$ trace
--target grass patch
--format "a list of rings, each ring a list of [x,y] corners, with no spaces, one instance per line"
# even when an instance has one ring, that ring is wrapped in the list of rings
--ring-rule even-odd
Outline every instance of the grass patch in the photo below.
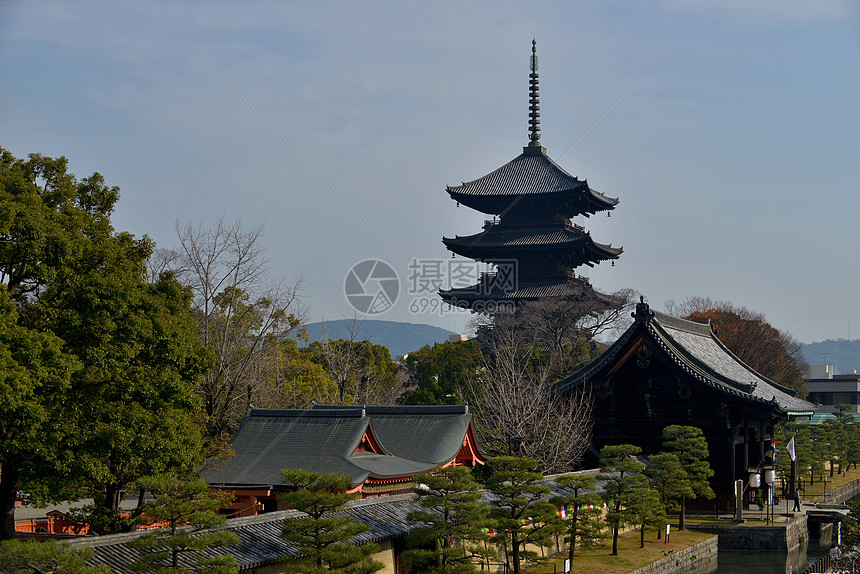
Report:
[[[571,571],[575,573],[602,574],[626,574],[664,557],[664,552],[679,551],[709,538],[714,535],[687,530],[682,532],[676,530],[678,525],[674,525],[670,538],[670,543],[666,544],[663,540],[656,540],[656,529],[646,529],[645,548],[639,548],[640,536],[638,530],[625,533],[619,536],[618,549],[618,556],[611,556],[611,539],[606,540],[602,545],[589,549],[577,549],[573,562]],[[564,561],[568,555],[564,553],[543,564],[522,569],[525,574],[541,574],[564,573]]]

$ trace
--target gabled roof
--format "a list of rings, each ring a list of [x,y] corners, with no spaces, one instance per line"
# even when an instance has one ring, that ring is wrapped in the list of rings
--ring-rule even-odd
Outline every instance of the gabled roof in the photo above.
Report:
[[[537,152],[527,149],[526,151],[498,169],[478,179],[455,186],[448,186],[447,191],[452,198],[472,208],[489,213],[500,213],[494,210],[486,211],[488,200],[494,198],[510,200],[517,197],[542,195],[566,197],[579,196],[582,212],[590,214],[611,209],[618,203],[618,199],[606,196],[590,188],[586,180],[580,180],[568,173],[542,151]]]
[[[707,387],[752,403],[771,405],[782,413],[811,413],[816,408],[813,404],[796,397],[796,390],[783,386],[764,377],[742,362],[718,339],[710,325],[693,322],[654,312],[642,301],[637,306],[634,322],[621,337],[596,359],[578,371],[557,383],[556,392],[561,393],[574,389],[593,379],[603,377],[630,351],[632,346],[643,337],[649,338],[666,357],[695,380]]]
[[[301,468],[317,472],[336,473],[349,476],[354,485],[360,485],[369,478],[381,479],[407,477],[426,472],[436,466],[449,464],[454,460],[467,438],[474,441],[470,428],[471,416],[465,406],[393,407],[329,406],[319,404],[312,409],[253,409],[244,420],[231,445],[235,456],[201,472],[212,485],[246,488],[256,487],[273,488],[281,484],[281,470],[287,468]]]

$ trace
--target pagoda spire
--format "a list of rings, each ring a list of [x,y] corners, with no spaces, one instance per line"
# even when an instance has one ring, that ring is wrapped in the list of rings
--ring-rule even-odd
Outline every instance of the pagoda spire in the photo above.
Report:
[[[530,142],[528,146],[524,148],[524,152],[528,154],[541,153],[545,151],[540,142],[540,122],[538,59],[536,48],[536,39],[533,39],[532,46],[532,54],[530,58],[530,68],[531,72],[529,76],[530,91],[529,106],[529,136]]]

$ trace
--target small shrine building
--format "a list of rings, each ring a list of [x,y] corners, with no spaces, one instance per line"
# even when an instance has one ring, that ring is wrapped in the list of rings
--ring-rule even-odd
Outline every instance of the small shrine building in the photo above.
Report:
[[[230,445],[236,456],[223,461],[213,461],[200,472],[212,487],[233,491],[236,496],[235,503],[223,513],[245,516],[286,509],[277,499],[278,493],[286,490],[281,471],[288,468],[298,468],[321,473],[335,473],[348,476],[352,482],[352,491],[364,497],[411,492],[415,484],[412,478],[438,467],[457,465],[475,466],[485,463],[485,457],[478,448],[472,424],[472,416],[465,405],[399,406],[362,406],[316,405],[311,409],[251,409]]]
[[[556,384],[556,392],[560,395],[576,391],[591,392],[594,402],[592,444],[595,452],[607,444],[633,444],[642,448],[644,455],[657,454],[662,448],[662,430],[671,424],[701,427],[709,446],[709,462],[715,473],[711,484],[720,500],[730,499],[735,479],[748,479],[748,469],[762,466],[766,448],[773,441],[774,425],[781,420],[811,416],[816,406],[795,396],[797,391],[767,379],[742,362],[720,342],[711,325],[693,322],[651,311],[648,304],[641,300],[636,307],[633,324],[607,350],[586,366]],[[598,463],[593,456],[585,465]]]

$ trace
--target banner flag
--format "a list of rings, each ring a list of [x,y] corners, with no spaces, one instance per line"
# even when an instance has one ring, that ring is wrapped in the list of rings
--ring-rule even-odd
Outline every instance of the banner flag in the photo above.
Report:
[[[786,447],[792,461],[796,461],[795,440],[795,435],[793,435]]]

